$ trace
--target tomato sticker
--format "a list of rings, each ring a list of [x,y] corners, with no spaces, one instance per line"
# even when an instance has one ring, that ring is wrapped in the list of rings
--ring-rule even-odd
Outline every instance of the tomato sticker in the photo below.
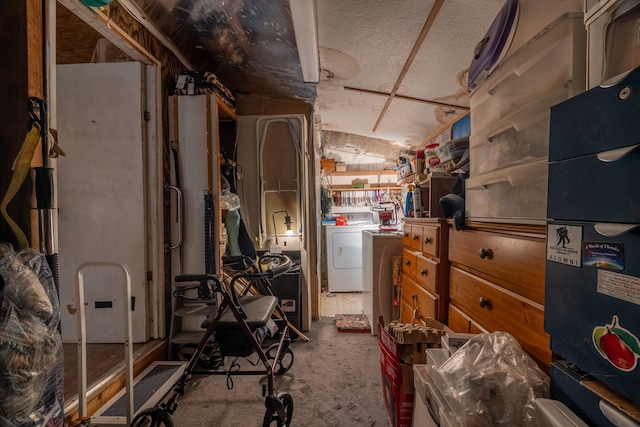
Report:
[[[592,339],[594,345],[602,357],[609,361],[614,366],[618,369],[626,372],[630,372],[636,368],[638,358],[640,358],[640,343],[635,335],[628,330],[620,326],[618,316],[614,315],[611,324],[595,327],[593,331]]]

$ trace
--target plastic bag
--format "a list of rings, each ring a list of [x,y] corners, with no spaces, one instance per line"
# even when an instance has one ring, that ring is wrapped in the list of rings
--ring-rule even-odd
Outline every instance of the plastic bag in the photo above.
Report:
[[[25,248],[16,254],[11,245],[0,242],[0,275],[4,284],[0,291],[0,385],[0,421],[2,425],[22,425],[25,421],[31,425],[58,424],[54,419],[62,423],[63,389],[63,351],[61,339],[58,329],[60,318],[58,298],[52,275],[44,256],[31,248]]]
[[[549,398],[549,378],[523,350],[517,341],[509,334],[505,332],[479,334],[471,339],[438,368],[429,367],[428,370],[461,425],[486,426],[527,426],[532,422],[534,414],[533,398]]]
[[[236,210],[240,208],[240,200],[237,194],[235,194],[227,190],[222,190],[221,195],[221,205],[223,209],[228,210]]]

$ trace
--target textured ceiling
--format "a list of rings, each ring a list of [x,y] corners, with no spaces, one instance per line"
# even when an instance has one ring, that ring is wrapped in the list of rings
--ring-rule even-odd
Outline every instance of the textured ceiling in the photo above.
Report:
[[[315,115],[322,131],[328,133],[322,137],[325,154],[349,163],[369,163],[392,162],[405,151],[413,151],[468,112],[468,92],[466,88],[466,71],[471,61],[474,47],[484,34],[505,0],[402,0],[316,0],[321,80],[317,85],[302,81],[288,0],[132,0],[167,37],[171,39],[195,68],[214,72],[227,87],[235,92],[315,103]],[[438,10],[420,47],[416,44],[434,8]],[[397,96],[388,101],[393,88],[397,88]]]
[[[360,0],[346,2],[339,0],[325,0],[317,2],[321,68],[321,81],[317,87],[317,106],[324,130],[398,142],[402,147],[414,149],[439,134],[442,130],[468,111],[469,101],[466,86],[466,72],[472,58],[474,47],[484,34],[504,2],[500,0],[467,1],[463,0],[447,0],[443,2],[421,46],[411,54],[436,1],[415,0],[399,2]],[[397,96],[393,98],[381,118],[389,94],[398,83]],[[398,81],[404,69],[404,79]],[[407,65],[408,57],[413,60]]]

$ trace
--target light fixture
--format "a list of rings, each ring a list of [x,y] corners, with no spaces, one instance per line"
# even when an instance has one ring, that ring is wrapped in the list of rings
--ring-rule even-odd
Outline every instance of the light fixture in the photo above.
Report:
[[[290,7],[299,59],[302,71],[303,81],[309,83],[318,83],[320,76],[320,69],[318,51],[318,45],[316,15],[315,10],[315,0],[289,0]]]
[[[275,217],[277,213],[283,213],[285,214],[284,223],[286,227],[286,235],[293,235],[293,231],[291,228],[292,223],[291,218],[286,210],[279,210],[281,211],[276,211],[272,213],[272,218],[274,230],[275,243],[278,244],[277,233]]]

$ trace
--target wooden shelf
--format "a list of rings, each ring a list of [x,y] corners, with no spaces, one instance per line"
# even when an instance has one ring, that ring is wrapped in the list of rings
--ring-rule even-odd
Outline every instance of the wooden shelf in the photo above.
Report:
[[[341,185],[333,185],[328,187],[329,191],[365,191],[369,190],[390,189],[398,190],[402,187],[392,183],[388,184],[369,184],[368,183],[369,187],[361,188],[356,188],[351,185],[347,184]]]
[[[393,170],[372,170],[370,171],[337,171],[326,173],[327,176],[352,176],[356,177],[361,176],[368,176],[381,174],[382,175],[397,175],[397,172]]]

